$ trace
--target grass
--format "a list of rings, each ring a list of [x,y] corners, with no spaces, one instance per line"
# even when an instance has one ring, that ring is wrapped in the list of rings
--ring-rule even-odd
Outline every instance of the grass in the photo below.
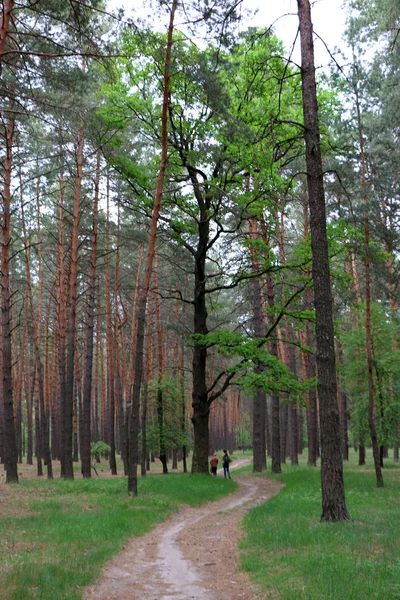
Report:
[[[346,502],[353,521],[344,523],[332,524],[320,522],[321,506],[320,477],[319,470],[305,467],[284,467],[285,472],[276,478],[284,482],[285,487],[280,494],[248,514],[245,519],[246,536],[242,543],[242,566],[262,588],[265,598],[291,600],[321,600],[325,599],[346,600],[400,600],[399,570],[400,566],[400,469],[389,462],[391,468],[384,470],[385,487],[378,490],[371,460],[366,467],[357,467],[354,457],[345,468]]]
[[[1,600],[76,600],[81,598],[82,589],[96,579],[104,562],[119,552],[130,537],[143,535],[178,509],[179,504],[199,505],[209,500],[216,500],[231,492],[238,484],[218,478],[180,474],[158,475],[139,479],[139,497],[134,498],[127,496],[127,481],[123,477],[68,481],[57,479],[53,481],[41,480],[24,481],[18,485],[4,486],[6,516],[2,510],[0,517],[0,596]]]

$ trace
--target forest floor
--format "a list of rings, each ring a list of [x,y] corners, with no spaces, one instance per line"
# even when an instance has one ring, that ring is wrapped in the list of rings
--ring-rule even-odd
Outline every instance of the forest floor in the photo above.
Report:
[[[123,551],[105,566],[97,583],[87,588],[82,598],[86,600],[254,600],[262,597],[257,588],[251,583],[247,574],[238,569],[239,553],[238,544],[242,534],[241,521],[245,513],[251,508],[266,501],[281,490],[282,483],[247,475],[237,480],[239,487],[237,491],[221,500],[196,508],[184,507],[171,519],[159,525],[145,536],[132,538]],[[232,466],[232,470],[250,464],[250,459],[239,459]]]

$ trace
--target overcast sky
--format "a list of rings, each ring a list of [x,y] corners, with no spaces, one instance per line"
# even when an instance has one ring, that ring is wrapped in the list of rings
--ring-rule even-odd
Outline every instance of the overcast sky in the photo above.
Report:
[[[297,5],[297,0],[243,0],[243,6],[252,9],[259,9],[258,14],[254,20],[254,24],[261,27],[269,27],[273,22],[278,37],[283,40],[287,49],[293,44],[298,26]],[[316,0],[312,5],[312,19],[315,33],[322,38],[332,53],[335,47],[344,47],[342,36],[345,29],[346,13],[342,6],[343,0]],[[316,37],[315,42],[316,62],[320,65],[329,63],[329,55],[324,45]],[[295,55],[295,60],[299,60],[299,52],[297,48]]]
[[[297,8],[297,0],[243,0],[242,5],[243,9],[247,8],[253,10],[258,9],[258,14],[250,23],[246,20],[239,27],[245,29],[249,24],[261,27],[268,27],[274,24],[277,36],[285,43],[287,50],[289,50],[295,38],[298,25]],[[312,18],[315,32],[323,39],[331,52],[335,47],[343,47],[342,36],[344,32],[346,16],[345,11],[342,7],[343,0],[315,0],[312,4]],[[115,0],[115,5],[124,6],[128,14],[134,15],[141,12],[140,5],[149,6],[146,0]],[[316,37],[315,44],[316,62],[317,66],[329,64],[329,55],[323,44]],[[300,61],[299,49],[297,48],[293,56],[295,61]]]

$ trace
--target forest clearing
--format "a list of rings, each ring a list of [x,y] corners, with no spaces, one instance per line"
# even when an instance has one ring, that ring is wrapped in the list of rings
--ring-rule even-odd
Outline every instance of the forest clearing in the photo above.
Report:
[[[1,577],[3,598],[81,599],[100,577],[107,582],[107,561],[128,562],[143,538],[146,567],[157,561],[156,589],[142,594],[185,596],[166,573],[179,564],[199,600],[213,588],[215,597],[322,598],[399,598],[397,509],[400,436],[400,275],[399,170],[400,10],[398,0],[346,0],[340,10],[347,13],[340,48],[324,47],[324,59],[314,52],[318,35],[311,0],[286,0],[295,11],[279,19],[295,18],[297,34],[287,48],[262,4],[258,23],[250,0],[126,0],[121,10],[106,0],[3,0],[0,15],[0,189],[1,245],[0,410]],[[208,531],[218,531],[213,543],[232,547],[230,589],[223,590],[219,555],[195,570],[196,546],[208,547]],[[228,470],[230,453],[236,457],[234,481],[210,476],[210,455],[221,466],[223,448]],[[239,469],[242,451],[252,464]],[[127,543],[128,559],[118,556]],[[224,502],[230,516],[222,519]]]
[[[139,479],[139,498],[129,498],[123,493],[125,478],[110,478],[108,464],[102,463],[98,478],[87,481],[64,482],[60,480],[38,482],[36,476],[23,473],[21,486],[0,485],[0,549],[1,600],[66,600],[95,599],[136,600],[150,598],[199,598],[218,600],[300,599],[317,600],[362,600],[366,598],[398,599],[399,593],[398,570],[400,527],[399,518],[400,469],[388,460],[386,472],[387,484],[384,489],[373,488],[373,459],[368,453],[366,466],[357,466],[356,454],[351,453],[345,472],[348,502],[354,520],[333,526],[319,522],[319,472],[302,463],[298,466],[284,465],[283,475],[272,478],[252,474],[252,466],[242,467],[250,460],[235,454],[233,480],[175,473],[163,477],[159,466],[143,481]],[[173,583],[170,578],[181,559],[189,565]]]

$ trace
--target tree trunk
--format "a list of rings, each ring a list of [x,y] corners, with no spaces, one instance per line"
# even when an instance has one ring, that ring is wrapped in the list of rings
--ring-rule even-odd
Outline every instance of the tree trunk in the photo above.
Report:
[[[154,263],[154,275],[155,297],[155,315],[157,335],[158,361],[158,377],[157,400],[157,410],[159,441],[159,457],[163,467],[163,473],[167,475],[168,471],[167,463],[168,461],[166,449],[164,404],[163,393],[164,358],[163,340],[162,331],[160,309],[160,298],[158,286],[158,257],[157,252],[155,252]]]
[[[64,177],[62,172],[59,180],[60,186],[59,209],[59,242],[58,261],[57,284],[58,316],[57,330],[58,344],[58,360],[59,382],[59,414],[58,418],[59,428],[59,455],[61,466],[61,477],[64,477],[64,468],[65,464],[64,453],[64,397],[66,381],[66,307],[65,284],[64,237]]]
[[[2,9],[0,17],[0,73],[1,71],[1,64],[3,61],[3,57],[5,48],[6,40],[9,34],[10,22],[12,18],[12,12],[15,4],[14,0],[4,0]]]
[[[127,446],[127,425],[125,412],[124,393],[126,377],[127,377],[126,357],[123,332],[123,328],[127,319],[126,312],[120,290],[120,204],[118,201],[118,213],[117,236],[114,287],[114,296],[115,316],[114,323],[115,383],[116,413],[117,411],[117,427],[119,434],[119,445],[121,457],[124,467],[124,474],[128,475]],[[120,306],[123,308],[124,320],[121,320]]]
[[[313,258],[312,269],[316,318],[317,370],[318,376],[318,394],[320,406],[321,454],[322,520],[335,521],[346,520],[350,518],[346,505],[345,498],[339,417],[338,413],[332,304],[326,223],[325,203],[316,89],[313,38],[310,4],[309,0],[297,0],[301,43],[302,90],[304,119],[304,134],[306,150],[307,179],[309,199],[312,254]]]
[[[76,158],[76,170],[73,211],[73,221],[71,239],[69,283],[67,333],[67,357],[65,390],[61,389],[63,410],[62,414],[63,424],[63,475],[64,479],[74,479],[73,464],[73,426],[74,382],[75,355],[76,351],[75,345],[77,310],[77,290],[79,247],[80,204],[83,170],[84,126],[82,121],[79,128]]]
[[[358,461],[359,466],[361,466],[365,465],[366,457],[366,452],[364,444],[359,443],[359,463]]]
[[[10,288],[10,250],[11,238],[10,233],[11,197],[12,156],[14,129],[14,119],[9,118],[4,127],[5,155],[3,171],[4,175],[4,184],[2,198],[2,250],[1,273],[2,323],[3,391],[3,413],[4,425],[3,429],[4,443],[4,462],[6,473],[6,483],[18,482],[17,453],[15,431],[12,373],[12,340]],[[6,3],[5,9],[10,8],[11,3]],[[4,19],[9,18],[6,11]]]
[[[108,442],[110,446],[109,463],[112,475],[117,475],[115,448],[115,373],[114,362],[115,358],[114,354],[113,331],[113,316],[111,302],[111,291],[110,246],[110,220],[109,197],[109,178],[107,175],[107,214],[106,237],[106,273],[105,290],[106,312],[106,326],[107,348],[107,401],[108,413],[107,417],[108,427]]]
[[[280,395],[273,391],[271,394],[271,468],[273,473],[281,473],[281,462],[280,439]],[[269,308],[273,308],[275,301],[274,287],[272,277],[267,277],[267,295]],[[269,351],[272,356],[278,357],[278,344],[276,339],[272,339],[269,344]],[[264,235],[264,241],[266,244],[266,238]]]
[[[298,417],[296,405],[291,401],[289,405],[289,421],[290,443],[290,456],[292,465],[298,465]],[[287,366],[290,371],[296,375],[296,359],[295,346],[289,343],[286,353],[287,357]],[[288,323],[286,327],[288,340],[294,343],[294,336],[292,324]]]
[[[86,349],[84,383],[82,407],[81,446],[81,470],[83,478],[91,478],[91,409],[93,369],[94,327],[94,320],[96,303],[96,278],[97,256],[98,216],[99,189],[100,177],[100,153],[98,151],[94,187],[93,220],[91,242],[91,257],[86,308],[86,338],[85,351]]]
[[[357,89],[355,91],[358,128],[361,160],[361,181],[364,194],[365,207],[364,216],[365,252],[365,292],[366,314],[365,322],[366,348],[368,379],[368,395],[369,399],[368,408],[368,420],[371,438],[376,478],[377,483],[377,487],[383,487],[384,483],[381,466],[381,461],[378,444],[374,413],[375,408],[374,393],[373,364],[374,366],[371,329],[371,299],[370,266],[370,244],[369,221],[368,201],[366,189],[366,173],[364,143],[364,138],[361,123],[361,115],[360,104]]]
[[[137,485],[138,450],[139,430],[140,395],[143,371],[143,351],[147,301],[151,278],[155,249],[158,221],[160,210],[167,162],[168,148],[167,126],[169,93],[170,66],[175,12],[178,4],[177,0],[173,0],[171,9],[166,52],[164,75],[164,86],[162,116],[162,150],[150,230],[146,264],[143,282],[140,292],[138,304],[136,341],[135,374],[132,397],[132,407],[130,423],[128,459],[129,472],[128,477],[128,493],[133,493],[136,497],[138,492]]]
[[[194,442],[192,464],[192,473],[208,473],[209,428],[208,424],[210,408],[209,406],[206,380],[207,346],[202,343],[195,343],[193,349],[192,374],[193,379],[192,398],[192,419],[194,434]],[[205,271],[207,247],[209,236],[209,220],[205,205],[203,208],[199,225],[199,237],[196,251],[194,272],[195,278],[194,301],[194,334],[206,335],[208,333],[207,324],[206,291],[205,285],[206,275]]]
[[[266,467],[265,427],[265,417],[266,395],[263,390],[258,389],[253,399],[253,472],[262,472]],[[264,335],[264,326],[262,314],[262,299],[260,283],[259,279],[254,279],[251,284],[252,290],[252,294],[254,333],[255,339],[261,339]],[[250,247],[252,271],[255,275],[260,272],[260,263],[257,254],[255,245],[258,241],[258,228],[256,219],[252,218],[249,221],[249,234],[250,240],[254,244]],[[254,367],[254,372],[259,375],[263,373],[264,367],[260,361],[257,361]]]

